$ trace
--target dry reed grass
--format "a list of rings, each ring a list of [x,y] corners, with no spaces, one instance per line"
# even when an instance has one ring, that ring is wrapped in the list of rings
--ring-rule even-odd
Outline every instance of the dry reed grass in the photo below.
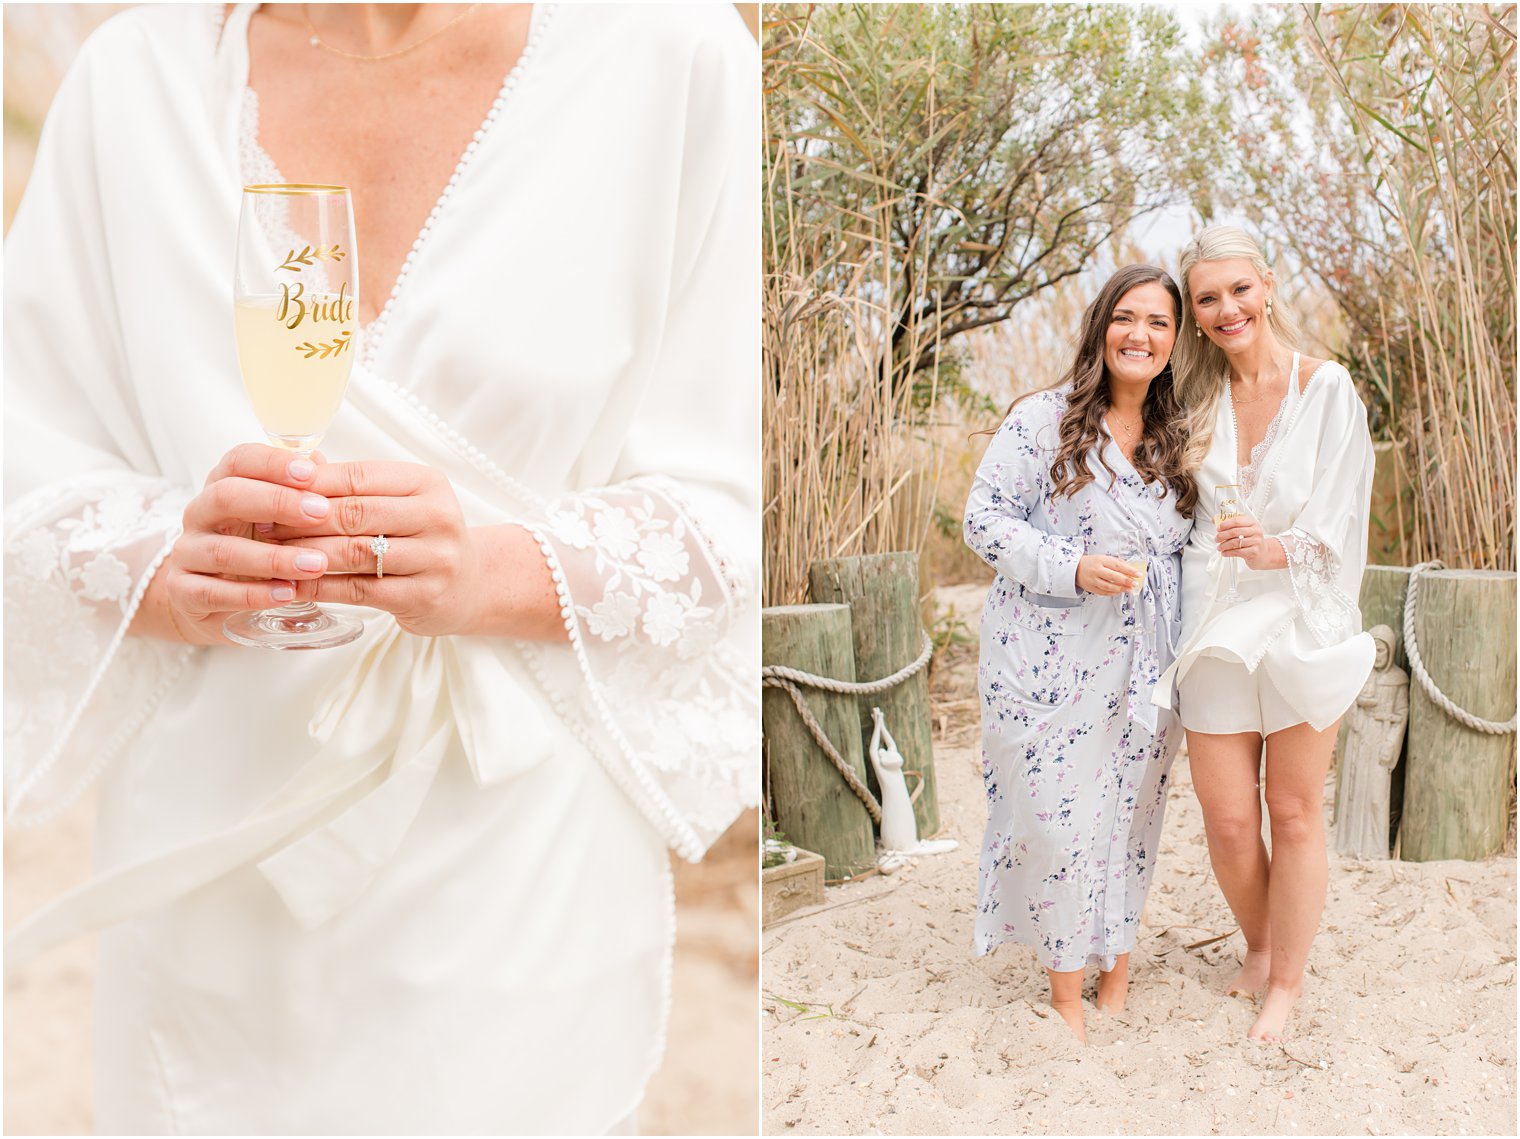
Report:
[[[1407,563],[1438,557],[1455,568],[1515,569],[1515,364],[1516,134],[1514,5],[1304,5],[1292,32],[1303,50],[1287,97],[1310,109],[1332,162],[1305,175],[1291,170],[1258,172],[1253,192],[1282,236],[1318,274],[1348,316],[1353,373],[1369,385],[1375,428],[1395,441],[1394,458],[1414,490],[1397,521]]]
[[[924,318],[910,313],[894,350],[893,314],[873,298],[894,296],[893,236],[888,230],[891,187],[878,197],[879,206],[816,212],[805,221],[797,216],[791,178],[798,155],[784,131],[767,131],[764,155],[765,194],[773,207],[766,219],[762,333],[765,575],[763,597],[766,606],[805,602],[808,568],[815,559],[919,548],[929,527],[938,475],[938,449],[931,435],[914,427],[914,404],[937,403],[937,366],[915,379],[910,368],[924,347]]]

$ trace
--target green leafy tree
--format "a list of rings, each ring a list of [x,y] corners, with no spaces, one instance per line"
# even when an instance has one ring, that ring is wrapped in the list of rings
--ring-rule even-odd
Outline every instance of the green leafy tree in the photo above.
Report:
[[[1219,132],[1205,122],[1196,68],[1173,15],[1154,6],[994,5],[776,6],[768,9],[765,74],[772,250],[779,253],[789,237],[806,245],[820,289],[846,288],[864,260],[878,259],[871,298],[890,325],[892,353],[880,366],[899,382],[937,363],[954,336],[1006,319],[1018,302],[1086,268],[1098,250],[1135,220],[1171,202],[1208,194]]]

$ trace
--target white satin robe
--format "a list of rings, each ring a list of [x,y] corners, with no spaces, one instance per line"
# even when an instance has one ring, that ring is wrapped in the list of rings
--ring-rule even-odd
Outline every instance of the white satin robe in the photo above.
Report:
[[[1227,397],[1222,397],[1209,450],[1198,475],[1201,507],[1183,556],[1182,645],[1174,664],[1163,674],[1152,699],[1160,706],[1172,706],[1179,681],[1199,658],[1210,657],[1242,664],[1250,671],[1264,670],[1289,706],[1317,731],[1327,729],[1348,709],[1370,672],[1375,656],[1375,642],[1363,630],[1358,596],[1366,559],[1374,455],[1364,407],[1345,368],[1333,362],[1322,363],[1286,414],[1273,443],[1259,463],[1255,487],[1244,504],[1269,536],[1283,543],[1288,563],[1284,569],[1254,571],[1239,560],[1219,557],[1212,515],[1215,486],[1238,482],[1236,428]],[[1238,567],[1237,603],[1223,602],[1230,565]]]
[[[557,582],[570,645],[410,635],[376,612],[356,644],[309,654],[170,645],[126,634],[141,595],[178,534],[180,512],[226,449],[261,436],[239,381],[229,291],[241,189],[249,8],[148,6],[118,15],[86,43],[50,111],[34,172],[6,246],[5,752],[9,817],[32,822],[57,811],[105,766],[94,882],[33,916],[7,940],[8,970],[60,940],[103,924],[95,1026],[98,1129],[107,1133],[599,1133],[630,1115],[662,1053],[674,922],[666,845],[694,859],[756,795],[758,738],[757,169],[757,50],[729,6],[536,9],[528,47],[439,202],[381,319],[366,331],[345,404],[322,446],[329,458],[422,462],[446,472],[472,525],[519,522],[536,533]]]

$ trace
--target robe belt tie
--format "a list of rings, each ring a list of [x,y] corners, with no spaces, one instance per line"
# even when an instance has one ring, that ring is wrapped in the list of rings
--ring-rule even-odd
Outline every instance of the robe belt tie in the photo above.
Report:
[[[390,617],[370,618],[353,667],[327,692],[309,729],[320,749],[271,799],[231,827],[111,871],[60,898],[23,923],[6,938],[5,968],[7,975],[45,948],[172,902],[238,868],[254,863],[302,927],[316,928],[358,900],[399,848],[416,818],[443,762],[451,755],[468,763],[477,786],[491,787],[545,759],[552,748],[549,731],[535,699],[491,646],[465,639],[417,637],[403,632]],[[485,751],[476,741],[513,740],[511,750]]]
[[[1128,718],[1154,734],[1157,729],[1157,708],[1152,699],[1157,677],[1171,664],[1176,652],[1175,636],[1171,620],[1162,607],[1166,578],[1161,568],[1164,559],[1169,560],[1172,554],[1149,550],[1146,578],[1137,593],[1122,594],[1121,608],[1128,614],[1132,614],[1136,625],[1135,650],[1132,655],[1127,700]]]

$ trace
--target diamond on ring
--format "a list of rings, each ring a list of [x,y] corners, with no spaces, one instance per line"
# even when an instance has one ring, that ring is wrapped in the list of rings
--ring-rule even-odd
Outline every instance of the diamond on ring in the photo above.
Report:
[[[370,551],[376,556],[376,573],[377,579],[383,579],[383,559],[389,548],[389,544],[385,536],[381,534],[372,539],[369,545]]]

